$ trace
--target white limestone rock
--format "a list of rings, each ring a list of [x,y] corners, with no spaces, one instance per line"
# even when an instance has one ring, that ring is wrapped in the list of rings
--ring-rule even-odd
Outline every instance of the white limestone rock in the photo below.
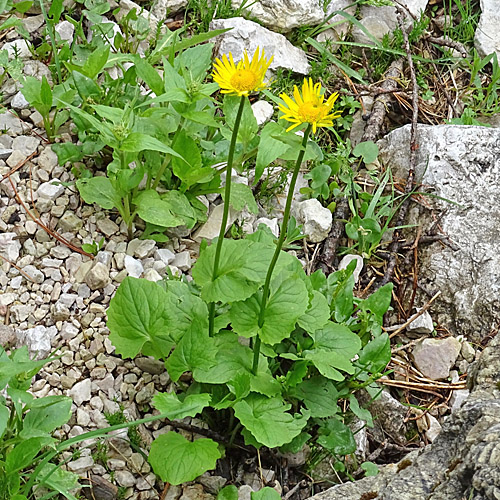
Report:
[[[480,19],[475,34],[475,46],[480,56],[483,57],[495,52],[500,59],[500,32],[499,28],[500,24],[500,12],[499,5],[497,0],[480,0],[481,14]]]
[[[270,120],[273,115],[274,111],[274,107],[268,102],[263,100],[260,100],[255,102],[252,106],[252,110],[255,117],[258,125],[261,126]]]
[[[321,203],[316,199],[311,199],[298,203],[295,209],[297,216],[298,223],[304,225],[304,232],[307,236],[308,240],[315,243],[323,241],[328,235],[331,228],[333,217],[331,211],[321,205]]]
[[[295,28],[307,25],[313,26],[319,24],[323,21],[325,14],[319,0],[258,0],[251,2],[244,2],[244,0],[232,0],[233,8],[237,9],[244,5],[244,13],[259,20],[264,25],[273,30],[283,32],[288,32]]]
[[[308,75],[310,68],[305,51],[293,46],[283,35],[271,31],[254,22],[246,20],[241,17],[227,19],[215,19],[210,24],[210,30],[233,28],[231,30],[216,38],[216,52],[215,56],[220,58],[225,54],[231,52],[235,61],[241,60],[245,48],[251,56],[256,51],[257,47],[264,50],[267,57],[275,56],[269,68],[270,73],[281,68],[290,70],[303,75]]]
[[[455,337],[448,337],[444,339],[439,339],[427,338],[417,343],[412,352],[415,365],[422,373],[426,377],[433,380],[438,380],[445,379],[450,375],[450,370],[454,365],[460,352],[461,344]]]

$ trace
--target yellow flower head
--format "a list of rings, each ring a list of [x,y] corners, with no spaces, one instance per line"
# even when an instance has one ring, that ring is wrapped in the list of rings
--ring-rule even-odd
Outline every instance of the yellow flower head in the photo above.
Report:
[[[222,93],[231,94],[240,96],[247,95],[251,92],[258,91],[263,89],[267,86],[263,81],[267,70],[273,59],[266,60],[264,54],[264,49],[259,58],[259,49],[258,47],[250,62],[246,49],[244,52],[244,57],[235,65],[232,54],[229,52],[229,58],[225,55],[221,59],[217,59],[214,65],[214,70],[212,74],[214,81],[219,84]]]
[[[290,121],[293,125],[288,128],[287,132],[305,123],[310,123],[315,134],[317,127],[329,127],[333,125],[333,120],[337,118],[341,115],[341,111],[332,112],[334,104],[338,97],[338,93],[334,93],[325,101],[320,82],[313,85],[312,79],[304,79],[301,93],[295,85],[293,94],[294,100],[284,93],[279,96],[285,101],[286,105],[280,104],[279,109],[285,114],[279,118]]]

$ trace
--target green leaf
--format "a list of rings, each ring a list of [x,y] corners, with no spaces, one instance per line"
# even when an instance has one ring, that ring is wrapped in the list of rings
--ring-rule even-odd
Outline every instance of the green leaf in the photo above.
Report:
[[[151,136],[137,132],[134,132],[129,134],[125,140],[121,144],[121,149],[126,152],[139,152],[147,150],[157,151],[170,154],[183,159],[183,157],[168,146],[167,146],[157,139]]]
[[[272,281],[270,292],[265,311],[263,324],[259,328],[259,320],[261,297],[261,291],[244,301],[233,304],[230,314],[233,328],[238,334],[247,337],[259,336],[263,342],[272,345],[280,342],[291,334],[299,317],[303,315],[307,306],[308,294],[304,282],[296,276],[292,276],[284,280],[279,279]]]
[[[138,55],[134,59],[135,66],[138,77],[142,79],[157,96],[160,96],[164,91],[164,83],[157,70],[142,57]]]
[[[279,493],[274,489],[266,486],[258,491],[252,491],[251,494],[251,500],[281,500],[281,497]]]
[[[229,485],[224,487],[219,491],[217,495],[216,500],[238,500],[238,490],[236,486],[234,485]]]
[[[194,417],[206,407],[210,405],[211,399],[210,394],[204,393],[187,395],[182,401],[175,393],[158,393],[153,398],[153,405],[161,414],[165,414],[169,420],[181,419],[189,416]]]
[[[92,96],[99,96],[101,91],[98,85],[94,81],[94,80],[83,74],[78,71],[73,71],[72,75],[75,86],[79,94],[83,99],[87,99]]]
[[[68,397],[55,395],[33,400],[28,406],[29,410],[25,416],[23,422],[23,428],[20,435],[24,440],[31,435],[32,431],[46,433],[50,433],[67,422],[71,416],[71,410],[72,400]]]
[[[178,485],[193,480],[208,470],[215,468],[216,462],[221,456],[216,443],[210,439],[204,438],[191,442],[175,432],[170,432],[160,435],[152,444],[148,460],[156,474],[160,477],[162,481],[167,482],[173,485]]]
[[[280,397],[270,398],[257,394],[251,394],[244,400],[237,402],[234,406],[235,415],[246,429],[250,432],[257,441],[263,445],[272,448],[281,446],[289,442],[300,433],[307,423],[308,419],[310,415],[309,411],[303,411],[301,415],[296,414],[295,416],[287,412],[291,408],[291,404],[285,404]]]
[[[360,466],[364,471],[365,469],[365,475],[366,477],[375,476],[379,473],[379,469],[377,465],[372,462],[366,461],[367,462],[363,462]]]
[[[121,198],[114,188],[109,178],[101,176],[89,178],[81,178],[76,181],[76,185],[84,201],[89,204],[95,203],[105,209],[111,209],[121,206]]]
[[[345,227],[347,236],[355,241],[359,241],[362,239],[369,243],[376,243],[381,240],[382,230],[377,220],[373,218],[362,218],[356,215]]]
[[[50,463],[49,463],[44,466],[40,472],[40,484],[46,486],[52,490],[61,493],[67,500],[77,500],[75,496],[70,492],[79,486],[77,474],[64,470],[60,466]]]
[[[365,164],[369,164],[373,162],[377,159],[379,153],[379,149],[377,145],[372,141],[364,141],[366,142],[361,142],[357,144],[352,153],[355,157],[362,157]]]
[[[154,190],[150,189],[150,190],[140,192],[138,196],[134,198],[134,203],[136,206],[137,213],[144,221],[158,226],[167,227],[176,227],[184,224],[184,220],[173,213],[174,206],[167,201],[161,199],[159,194]]]
[[[360,407],[358,402],[354,394],[350,394],[349,399],[350,405],[349,407],[353,414],[357,416],[360,420],[365,421],[368,427],[373,427],[373,419],[371,413],[366,409]]]
[[[233,183],[231,187],[230,204],[236,211],[241,211],[247,206],[248,211],[254,214],[258,214],[258,207],[255,200],[252,190],[249,186],[241,183]],[[222,192],[222,197],[225,202],[225,192]]]
[[[97,76],[103,69],[108,61],[109,56],[110,52],[110,44],[103,44],[92,52],[86,60],[81,70],[84,75],[94,80]]]
[[[329,418],[339,412],[339,408],[337,402],[339,395],[334,383],[330,380],[317,376],[306,380],[299,384],[291,393],[295,397],[303,401],[306,406],[311,412],[311,417],[320,418]]]
[[[311,298],[307,308],[304,314],[298,318],[297,322],[299,326],[308,332],[313,332],[325,326],[330,318],[330,309],[326,298],[320,291],[313,290]]]
[[[215,242],[202,252],[191,272],[195,282],[202,288],[201,295],[206,302],[234,302],[247,299],[264,283],[269,263],[272,257],[273,249],[266,245],[246,240],[225,240],[222,246],[219,267],[216,278],[212,278],[216,246]]]
[[[284,445],[280,448],[280,453],[290,453],[294,454],[299,453],[307,442],[312,437],[310,433],[305,432],[301,432],[299,435],[294,438],[291,442]]]
[[[171,378],[175,383],[185,371],[207,370],[216,364],[216,356],[217,350],[213,338],[209,337],[208,332],[208,328],[201,328],[195,323],[192,328],[185,333],[166,362],[166,367]]]
[[[365,311],[369,310],[376,315],[380,322],[383,320],[383,315],[386,313],[390,306],[392,295],[393,284],[389,283],[381,287],[375,292],[366,299],[359,304],[360,309]]]
[[[324,425],[320,427],[318,433],[320,434],[317,440],[318,444],[319,444],[332,453],[338,455],[346,455],[355,452],[356,448],[356,443],[352,432],[349,427],[348,427],[337,419],[329,419]]]
[[[280,140],[280,136],[286,134],[285,130],[281,125],[274,122],[268,122],[261,131],[261,137],[257,154],[255,170],[255,179],[254,183],[257,183],[261,176],[265,168],[278,158],[284,153],[290,149],[290,146]]]
[[[116,348],[116,352],[124,357],[133,358],[141,351],[145,354],[152,355],[158,359],[167,357],[174,343],[167,328],[168,318],[164,308],[168,299],[166,291],[156,283],[127,276],[120,286],[111,302],[107,313],[108,317],[107,325],[110,331],[110,340]]]
[[[391,360],[391,355],[390,340],[387,333],[383,333],[366,344],[361,351],[357,362],[361,365],[368,371],[375,373],[381,372]]]
[[[0,403],[0,440],[7,427],[7,424],[9,419],[10,413],[7,407]]]
[[[43,76],[42,79],[40,89],[40,95],[41,103],[49,109],[49,111],[52,106],[52,90],[45,76]]]
[[[197,220],[196,213],[185,194],[175,190],[165,192],[161,197],[162,200],[170,205],[175,216],[179,218],[186,227],[191,228],[196,224]]]
[[[55,440],[47,435],[44,437],[36,437],[25,440],[10,449],[5,461],[5,468],[7,475],[11,474],[15,474],[19,471],[29,466],[32,466],[34,459],[43,448]]]

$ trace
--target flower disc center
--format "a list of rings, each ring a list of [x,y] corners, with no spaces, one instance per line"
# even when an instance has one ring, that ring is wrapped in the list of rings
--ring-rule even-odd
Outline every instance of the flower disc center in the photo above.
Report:
[[[238,69],[231,77],[230,83],[233,87],[239,91],[248,91],[252,90],[256,88],[258,83],[258,78],[256,74],[252,70],[246,69]]]
[[[317,122],[320,118],[322,114],[322,106],[315,102],[307,101],[299,106],[298,113],[302,121],[309,123]]]

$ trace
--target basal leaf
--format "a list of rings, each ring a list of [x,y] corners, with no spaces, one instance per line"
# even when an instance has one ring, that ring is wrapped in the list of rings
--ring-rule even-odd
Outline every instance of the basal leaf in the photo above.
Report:
[[[360,420],[365,421],[368,427],[373,427],[373,419],[370,411],[364,408],[360,407],[358,402],[354,394],[350,394],[349,399],[350,409]]]
[[[203,299],[208,302],[234,302],[247,299],[263,284],[273,251],[271,247],[246,240],[225,240],[222,246],[219,267],[215,281],[212,277],[216,247],[215,243],[203,251],[193,269],[192,274],[195,281],[201,288],[201,294]]]
[[[146,222],[163,227],[175,227],[183,225],[184,222],[182,218],[173,213],[174,208],[171,203],[160,198],[160,195],[153,189],[140,192],[138,196],[134,198],[138,215]]]
[[[10,413],[7,407],[0,403],[0,439],[5,431],[10,414]]]
[[[108,177],[98,176],[96,177],[77,179],[76,185],[84,201],[89,204],[96,203],[101,207],[107,209],[112,209],[121,205],[121,198],[112,185]]]
[[[23,437],[27,436],[31,430],[46,433],[50,433],[67,422],[71,416],[71,410],[72,400],[68,397],[55,395],[33,400],[29,406],[29,410],[25,416],[23,422],[23,428],[20,434]]]
[[[210,394],[204,393],[187,395],[182,401],[175,393],[158,393],[153,398],[153,405],[160,413],[165,414],[169,420],[181,419],[189,416],[194,417],[210,404],[211,398]]]
[[[309,302],[307,309],[303,315],[297,319],[299,326],[308,332],[313,332],[325,326],[330,318],[330,310],[327,299],[325,297],[320,291],[313,290],[312,297]]]
[[[391,359],[390,339],[387,333],[383,333],[366,344],[361,351],[357,362],[361,365],[368,371],[375,373],[382,371]]]
[[[214,469],[216,465],[216,461],[221,457],[217,443],[209,439],[202,438],[191,442],[181,435],[174,432],[169,432],[159,436],[152,444],[148,460],[156,474],[160,477],[162,481],[167,482],[173,485],[178,485],[193,480],[208,470]]]
[[[216,500],[238,500],[238,490],[236,486],[234,485],[228,485],[223,488],[219,491],[217,495]]]
[[[381,287],[375,292],[366,299],[360,303],[359,307],[363,310],[369,310],[376,315],[381,322],[385,313],[386,313],[390,306],[392,295],[393,284],[389,283]]]
[[[323,377],[314,377],[305,380],[294,389],[292,394],[303,401],[306,406],[311,412],[311,417],[320,418],[329,418],[336,414],[339,410],[337,404],[338,392],[333,382]]]
[[[253,193],[250,187],[244,184],[240,183],[233,183],[231,189],[230,204],[236,211],[241,211],[247,206],[248,211],[254,214],[258,214],[258,207],[255,200]],[[223,191],[222,197],[225,202],[225,194]]]
[[[273,488],[267,486],[257,491],[252,491],[251,494],[251,500],[281,500],[281,495]]]
[[[318,432],[320,435],[317,440],[318,443],[333,454],[342,455],[346,455],[352,453],[356,450],[356,443],[352,431],[344,424],[335,418],[327,421],[324,425],[320,427]]]
[[[121,142],[121,150],[128,152],[139,152],[147,150],[157,151],[170,154],[171,155],[182,159],[183,157],[171,148],[152,136],[137,132],[132,132],[127,136],[125,140]]]
[[[295,416],[287,411],[292,407],[288,404],[284,404],[283,400],[278,397],[270,398],[257,394],[251,394],[244,400],[237,402],[234,406],[235,414],[242,424],[254,437],[259,443],[270,448],[278,447],[289,442],[300,433],[307,423],[310,413],[306,410],[300,415],[296,414]]]
[[[268,122],[261,131],[261,138],[257,154],[255,170],[255,179],[254,183],[257,183],[265,169],[269,165],[278,158],[290,148],[290,146],[280,140],[280,136],[286,133],[284,127],[274,122]]]
[[[302,316],[307,306],[308,296],[306,286],[300,278],[292,276],[282,281],[280,280],[271,288],[271,292],[266,306],[263,323],[260,328],[258,322],[260,310],[261,293],[259,292],[245,301],[234,303],[231,309],[231,318],[233,329],[241,335],[248,337],[259,336],[263,342],[273,345],[288,337],[294,329],[298,318]]]
[[[165,309],[165,305],[168,299],[165,290],[155,283],[150,281],[127,277],[121,284],[111,302],[107,313],[108,317],[108,327],[110,331],[110,340],[116,348],[117,353],[125,357],[134,358],[140,351],[154,356],[158,359],[167,357],[174,343],[167,328],[168,318]]]

